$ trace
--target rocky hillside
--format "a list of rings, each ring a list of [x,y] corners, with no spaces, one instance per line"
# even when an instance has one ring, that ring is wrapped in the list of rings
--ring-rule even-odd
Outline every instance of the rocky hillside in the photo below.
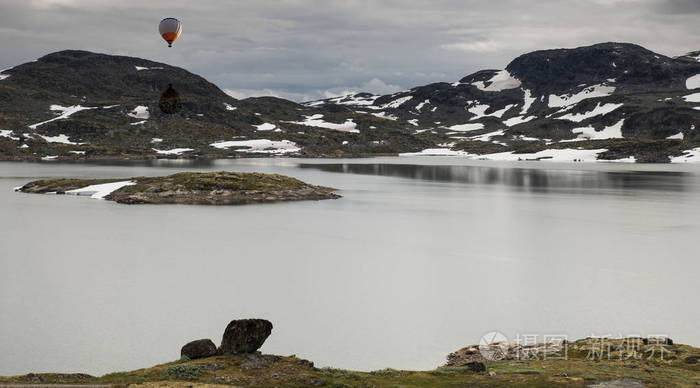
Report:
[[[665,162],[697,159],[697,151],[682,152],[698,146],[700,139],[700,51],[675,58],[669,58],[633,44],[603,43],[587,47],[538,51],[522,55],[514,60],[503,70],[482,70],[453,83],[436,83],[389,95],[379,96],[363,93],[307,103],[313,107],[343,106],[395,121],[413,129],[413,134],[439,134],[450,138],[434,150],[425,150],[423,154],[483,154],[492,159],[593,158]],[[588,152],[574,152],[582,147]]]
[[[82,51],[62,51],[47,55],[34,62],[26,63],[0,73],[0,159],[107,158],[260,156],[285,154],[318,156],[350,153],[355,154],[393,153],[428,147],[431,143],[416,138],[391,121],[333,106],[318,108],[306,107],[287,100],[270,97],[236,100],[203,78],[181,68],[137,58],[99,54]]]
[[[202,78],[183,69],[142,59],[74,51],[60,51],[0,73],[0,159],[214,157],[287,155],[300,156],[352,156],[386,154],[452,155],[501,160],[554,160],[571,161],[616,160],[650,162],[700,162],[700,51],[671,59],[633,44],[604,43],[581,48],[538,51],[517,57],[503,70],[482,70],[453,83],[436,83],[385,96],[362,93],[300,104],[272,97],[236,100]]]

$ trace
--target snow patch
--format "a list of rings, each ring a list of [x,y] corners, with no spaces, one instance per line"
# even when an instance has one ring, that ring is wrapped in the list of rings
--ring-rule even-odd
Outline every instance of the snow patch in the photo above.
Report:
[[[692,163],[696,163],[700,162],[700,148],[694,148],[689,150],[685,150],[683,155],[669,158],[671,163],[686,163],[690,162]]]
[[[163,141],[163,139],[161,138],[152,138],[151,143],[159,143]]]
[[[516,106],[516,104],[510,104],[499,110],[493,112],[489,114],[485,114],[485,112],[489,107],[489,105],[480,104],[482,105],[476,105],[472,107],[467,109],[471,113],[477,115],[469,119],[471,121],[478,119],[482,117],[494,117],[501,118],[504,113]]]
[[[479,130],[484,128],[484,124],[480,123],[470,123],[466,124],[463,124],[455,125],[448,127],[447,128],[452,131],[463,132],[478,130]]]
[[[276,128],[276,125],[269,123],[265,123],[258,125],[253,125],[255,126],[257,131],[268,131],[272,130]]]
[[[534,160],[561,162],[571,162],[575,161],[588,162],[596,162],[598,154],[607,151],[606,149],[594,149],[590,150],[582,149],[549,149],[534,153],[514,154],[513,151],[500,153],[480,155],[476,158],[481,159],[503,161]]]
[[[129,124],[133,126],[136,125],[141,125],[146,123],[148,121],[146,120],[141,120],[143,121],[133,122],[135,123],[131,123]]]
[[[395,121],[398,120],[398,117],[394,115],[388,114],[385,112],[378,112],[376,113],[370,113],[373,115],[377,117],[391,120]]]
[[[575,94],[561,95],[559,96],[551,94],[549,96],[548,105],[550,108],[555,107],[562,107],[574,104],[589,98],[602,97],[609,96],[615,91],[616,87],[598,84],[586,88]]]
[[[137,71],[150,70],[161,70],[164,68],[162,67],[150,67],[134,66]]]
[[[617,109],[623,105],[622,103],[618,104],[609,103],[601,105],[599,102],[594,109],[588,112],[583,113],[571,114],[567,114],[556,118],[556,119],[567,120],[576,122],[580,122],[589,118],[594,117],[600,115],[605,115]]]
[[[235,107],[227,103],[223,103],[223,104],[226,109],[227,110],[232,111],[237,109],[237,107]]]
[[[382,106],[381,109],[393,108],[397,108],[400,106],[413,98],[413,96],[405,96],[392,101]]]
[[[63,134],[62,134],[55,136],[46,136],[38,134],[35,134],[38,136],[42,138],[47,142],[52,143],[58,143],[76,145],[81,143],[77,143],[70,141],[68,136]]]
[[[700,92],[696,93],[684,96],[683,99],[688,102],[700,102]],[[694,108],[697,109],[699,108]]]
[[[495,74],[492,78],[486,81],[478,81],[471,84],[475,86],[479,89],[483,91],[495,92],[510,89],[516,88],[521,86],[521,81],[514,77],[506,70],[501,70]],[[487,86],[485,84],[487,83],[491,83]]]
[[[425,149],[419,152],[407,153],[400,153],[399,156],[459,156],[469,156],[468,152],[462,151],[455,151],[448,148],[431,148],[429,149]]]
[[[563,140],[566,141],[593,140],[598,140],[616,138],[623,138],[621,131],[625,119],[621,119],[620,121],[615,124],[611,126],[607,127],[600,131],[596,131],[593,127],[585,127],[575,128],[571,131],[574,133],[579,133],[578,137],[573,140]]]
[[[345,132],[356,133],[361,132],[356,128],[357,124],[352,121],[354,120],[350,118],[346,120],[346,122],[341,124],[328,122],[320,119],[324,116],[321,114],[317,114],[310,116],[304,116],[306,121],[298,122],[288,122],[291,123],[301,125],[324,128]]]
[[[166,155],[179,155],[185,152],[194,151],[194,149],[188,148],[178,148],[167,150],[161,150],[154,148],[152,148],[156,153]]]
[[[135,107],[133,111],[127,114],[129,116],[134,118],[143,119],[149,119],[150,115],[148,111],[148,107],[139,105],[139,106]]]
[[[21,140],[17,137],[13,137],[12,135],[13,131],[11,130],[0,130],[0,137],[4,137],[8,138],[12,140],[18,141]]]
[[[62,113],[55,118],[38,123],[27,126],[32,129],[36,129],[37,127],[50,122],[70,117],[74,113],[84,110],[96,109],[99,107],[84,107],[79,105],[73,106],[64,107],[59,105],[51,105],[49,109],[53,111],[58,111]]]
[[[130,181],[120,181],[122,182],[117,182],[93,185],[88,186],[81,188],[73,190],[66,191],[65,193],[69,195],[88,196],[94,199],[104,199],[104,197],[121,188],[127,186],[136,184],[136,182]]]
[[[407,121],[408,123],[415,126],[419,126],[418,121],[418,119],[412,119]]]
[[[700,74],[697,74],[697,75],[690,77],[686,80],[686,88],[689,89],[693,89],[700,88]]]
[[[424,106],[430,104],[430,100],[428,99],[425,100],[417,105],[415,108],[416,111],[420,111],[423,107]]]
[[[524,95],[523,100],[524,98],[524,104],[520,113],[521,115],[525,115],[531,106],[533,102],[537,99],[536,97],[532,97],[531,91],[528,89],[523,89]]]
[[[505,135],[504,134],[504,130],[498,130],[496,131],[476,136],[470,137],[471,140],[489,142],[492,137]]]
[[[521,116],[517,116],[512,118],[511,118],[504,121],[503,122],[506,126],[510,127],[519,124],[527,122],[537,118],[536,116],[527,116],[529,117]]]
[[[485,104],[477,104],[467,109],[467,111],[475,115],[475,117],[473,117],[469,120],[475,120],[481,117],[485,116],[485,111],[489,109],[490,106]]]
[[[243,149],[238,149],[235,151],[250,153],[291,153],[300,151],[302,149],[295,143],[287,140],[275,141],[264,139],[256,139],[254,140],[222,141],[210,144],[210,146],[219,149],[226,149],[234,147],[247,147]]]
[[[666,139],[677,139],[682,140],[684,139],[684,135],[683,132],[682,132],[677,133],[677,134],[666,137]]]

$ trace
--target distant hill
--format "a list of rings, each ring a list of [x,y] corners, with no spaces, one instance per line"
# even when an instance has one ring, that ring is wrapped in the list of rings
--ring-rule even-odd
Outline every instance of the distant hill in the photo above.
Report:
[[[412,125],[415,133],[438,132],[449,136],[447,143],[452,149],[476,153],[507,152],[517,150],[531,154],[549,148],[576,147],[609,149],[607,153],[600,153],[598,157],[617,159],[635,156],[638,161],[666,162],[671,155],[682,156],[681,150],[696,147],[700,137],[700,64],[700,51],[674,58],[656,54],[637,45],[621,43],[604,43],[580,48],[537,51],[517,57],[503,70],[482,70],[453,83],[436,83],[389,95],[378,96],[365,93],[306,103],[310,106],[340,105]]]
[[[143,59],[70,50],[53,53],[0,73],[0,159],[79,158],[227,157],[280,155],[321,156],[353,156],[403,153],[461,155],[491,159],[601,159],[649,162],[700,161],[700,51],[671,59],[633,44],[604,43],[580,48],[537,51],[517,57],[503,70],[482,70],[453,83],[436,83],[385,96],[362,93],[300,104],[272,97],[236,100],[205,79],[180,68]]]

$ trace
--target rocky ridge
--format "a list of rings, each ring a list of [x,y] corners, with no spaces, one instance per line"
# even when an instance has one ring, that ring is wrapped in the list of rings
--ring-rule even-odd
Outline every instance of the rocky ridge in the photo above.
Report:
[[[301,104],[272,97],[234,99],[203,78],[178,67],[142,59],[70,50],[53,53],[2,72],[0,82],[0,160],[171,158],[215,158],[283,155],[287,156],[450,155],[499,160],[616,160],[646,162],[700,162],[700,54],[696,51],[672,59],[633,44],[612,42],[570,49],[541,50],[519,56],[501,70],[481,70],[452,83],[440,82],[384,96],[361,93]]]
[[[434,155],[460,155],[502,160],[555,159],[565,150],[595,150],[591,159],[640,161],[644,162],[697,161],[700,137],[700,56],[697,51],[674,59],[655,53],[637,45],[622,43],[603,43],[585,47],[538,51],[522,55],[514,60],[503,70],[482,70],[453,83],[436,83],[389,95],[379,96],[364,93],[311,102],[305,105],[317,107],[332,105],[346,107],[411,126],[413,134],[420,137],[428,134],[445,136],[444,142],[415,154]],[[573,151],[563,156],[563,160],[582,159],[583,153]]]

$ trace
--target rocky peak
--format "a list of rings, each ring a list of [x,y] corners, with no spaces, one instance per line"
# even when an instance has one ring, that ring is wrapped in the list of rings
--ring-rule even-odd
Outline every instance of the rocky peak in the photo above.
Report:
[[[682,89],[686,79],[700,71],[700,64],[682,61],[661,55],[634,44],[609,42],[570,49],[557,49],[537,51],[522,55],[514,60],[506,67],[507,71],[523,83],[523,87],[538,92],[557,94],[567,93],[584,85],[588,86],[600,84],[615,84],[618,94],[648,90],[675,90]]]
[[[195,98],[199,97],[214,98],[224,101],[234,100],[213,84],[199,76],[179,67],[134,57],[109,55],[78,50],[65,50],[46,55],[33,62],[29,62],[15,67],[4,72],[11,75],[5,82],[18,85],[25,89],[32,89],[48,96],[55,102],[55,95],[70,95],[87,100],[114,101],[145,96],[157,96],[172,84],[183,96]],[[77,103],[74,101],[66,101],[63,103]]]

